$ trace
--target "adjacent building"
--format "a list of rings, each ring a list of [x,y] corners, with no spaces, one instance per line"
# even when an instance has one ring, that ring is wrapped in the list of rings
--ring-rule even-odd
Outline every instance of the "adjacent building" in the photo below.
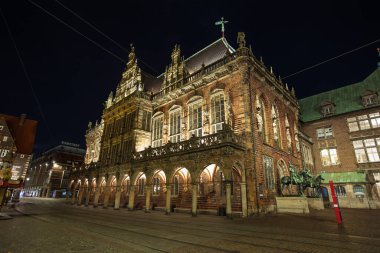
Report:
[[[37,121],[29,119],[27,119],[25,113],[18,117],[10,115],[0,114],[0,189],[1,187],[0,199],[4,194],[8,188],[8,197],[12,196],[14,200],[17,200],[22,186],[25,179],[26,173],[32,158],[32,153],[37,127]],[[0,202],[1,205],[4,198]]]
[[[37,155],[33,160],[27,175],[27,181],[26,181],[23,193],[24,196],[51,197],[55,197],[57,198],[66,196],[66,190],[68,186],[69,177],[71,171],[78,169],[83,165],[84,160],[85,150],[80,148],[78,144],[66,142],[61,142],[61,144],[44,152],[40,155]]]
[[[299,122],[299,106],[293,89],[276,77],[272,69],[256,58],[246,43],[244,33],[239,33],[237,48],[232,47],[223,36],[187,58],[182,53],[179,45],[175,45],[165,72],[156,77],[140,68],[133,45],[129,55],[129,59],[115,92],[111,91],[102,114],[102,134],[90,127],[86,135],[87,145],[86,164],[92,164],[71,174],[69,189],[72,194],[71,203],[108,207],[150,210],[154,208],[172,212],[209,213],[226,212],[227,216],[238,215],[245,216],[259,212],[275,211],[275,197],[281,195],[280,178],[289,174],[289,168],[301,169],[303,165],[301,150]],[[101,155],[96,155],[99,146]]]
[[[325,179],[323,191],[323,196],[326,202],[332,202],[330,189],[328,184],[331,179],[334,183],[337,196],[341,207],[362,208],[380,208],[379,196],[380,166],[380,103],[379,99],[380,89],[380,66],[366,78],[360,82],[318,94],[299,100],[301,111],[302,130],[314,141],[312,148],[315,159],[315,165],[314,169],[317,174],[321,173]]]

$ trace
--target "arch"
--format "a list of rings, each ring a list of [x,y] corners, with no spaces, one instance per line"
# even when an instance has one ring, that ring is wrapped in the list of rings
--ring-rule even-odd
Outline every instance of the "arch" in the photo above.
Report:
[[[280,179],[285,176],[290,176],[290,173],[288,168],[284,160],[282,158],[277,161],[277,169],[279,177],[279,179]]]
[[[161,111],[159,111],[155,112],[152,116],[152,119],[160,116],[163,116],[165,114]]]
[[[187,105],[189,105],[193,103],[203,102],[203,98],[204,99],[202,96],[198,95],[193,95],[195,96],[190,97],[187,102]]]

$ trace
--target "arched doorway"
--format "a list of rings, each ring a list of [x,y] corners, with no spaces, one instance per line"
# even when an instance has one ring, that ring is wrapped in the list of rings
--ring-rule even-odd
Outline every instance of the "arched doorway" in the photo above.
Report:
[[[171,211],[174,211],[174,208],[182,208],[191,209],[192,202],[191,183],[191,177],[190,173],[187,168],[183,167],[177,169],[176,170],[171,180],[171,194],[172,198],[171,205]]]
[[[103,204],[104,203],[105,191],[106,185],[106,181],[104,177],[101,180],[99,187],[99,198],[98,202],[99,204]]]
[[[120,203],[121,207],[127,207],[129,199],[130,183],[130,177],[126,174],[123,179],[121,183],[121,196]]]
[[[110,187],[109,204],[109,205],[114,206],[115,201],[116,187],[117,183],[117,179],[114,175],[113,178],[111,180]]]

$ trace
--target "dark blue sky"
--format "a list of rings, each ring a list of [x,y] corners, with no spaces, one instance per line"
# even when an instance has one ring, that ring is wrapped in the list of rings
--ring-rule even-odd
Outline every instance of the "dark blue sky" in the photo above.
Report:
[[[266,65],[273,66],[275,74],[285,76],[380,38],[380,28],[379,1],[167,1],[89,1],[59,0],[127,49],[132,41],[135,45],[137,56],[161,73],[170,62],[170,54],[174,44],[179,43],[185,58],[219,38],[221,32],[213,23],[223,17],[230,22],[226,26],[226,37],[232,46],[236,46],[236,35],[240,30],[246,33],[247,43],[252,45],[253,52],[258,57],[262,56]],[[84,135],[89,120],[94,121],[100,118],[104,102],[110,91],[115,89],[124,68],[124,63],[100,49],[25,0],[1,2],[0,6],[8,22],[46,119],[47,124],[42,120],[35,100],[21,66],[3,20],[0,21],[1,71],[0,79],[1,87],[0,112],[15,115],[26,113],[28,117],[39,121],[35,149],[42,150],[63,140],[84,144]],[[375,69],[379,60],[376,50],[380,43],[375,44],[285,80],[291,86],[295,86],[297,97],[300,98],[362,80]],[[128,54],[116,46],[69,13],[54,0],[33,0],[121,58],[126,59]]]

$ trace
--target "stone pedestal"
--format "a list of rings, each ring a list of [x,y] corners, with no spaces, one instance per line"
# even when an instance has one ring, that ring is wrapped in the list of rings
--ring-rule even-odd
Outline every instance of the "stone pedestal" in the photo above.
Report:
[[[320,210],[324,210],[324,206],[322,198],[307,198],[309,208],[311,209]]]
[[[308,201],[306,197],[276,197],[277,208],[277,212],[280,213],[295,213],[308,214],[309,210]]]

